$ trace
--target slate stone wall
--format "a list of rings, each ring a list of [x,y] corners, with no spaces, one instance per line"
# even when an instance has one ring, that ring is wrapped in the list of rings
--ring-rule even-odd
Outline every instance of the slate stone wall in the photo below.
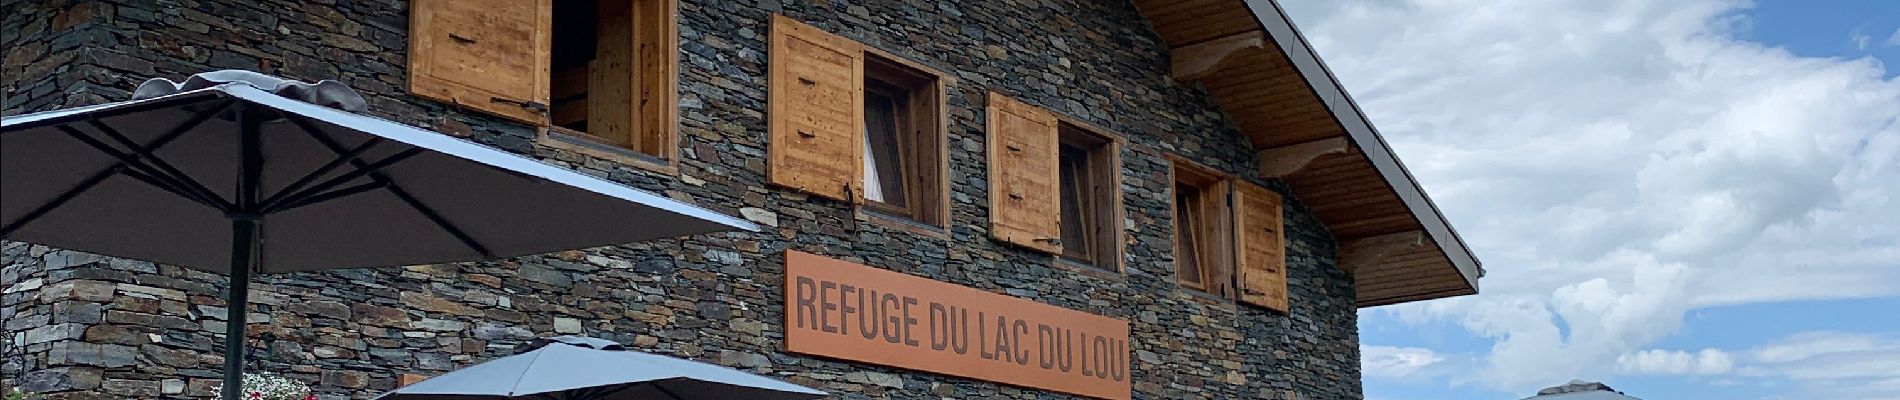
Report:
[[[1334,266],[1332,236],[1296,199],[1288,196],[1290,314],[1207,300],[1174,285],[1166,154],[1176,154],[1239,176],[1253,176],[1247,144],[1201,90],[1169,79],[1166,49],[1132,5],[1119,1],[745,1],[680,0],[680,162],[675,176],[536,145],[533,129],[406,94],[407,3],[399,0],[287,0],[15,1],[0,2],[1,111],[8,115],[123,99],[141,79],[229,68],[250,69],[297,79],[337,79],[366,94],[376,115],[449,133],[761,222],[765,232],[721,234],[479,263],[270,276],[253,285],[252,366],[310,382],[324,399],[365,398],[395,387],[404,374],[431,375],[507,354],[511,347],[537,335],[588,334],[631,344],[643,350],[714,362],[829,390],[843,398],[1068,398],[1056,393],[781,352],[782,251],[792,248],[1131,321],[1135,398],[1360,398],[1352,281]],[[780,13],[954,75],[948,87],[952,217],[947,235],[919,235],[860,217],[847,205],[766,185],[766,43],[771,13]],[[0,366],[9,383],[71,399],[207,397],[219,373],[225,280],[214,274],[6,241],[0,248],[0,324],[13,342]],[[983,105],[986,91],[997,91],[1122,134],[1127,272],[1091,275],[1051,265],[1049,257],[989,240]],[[1282,182],[1265,182],[1285,194]]]

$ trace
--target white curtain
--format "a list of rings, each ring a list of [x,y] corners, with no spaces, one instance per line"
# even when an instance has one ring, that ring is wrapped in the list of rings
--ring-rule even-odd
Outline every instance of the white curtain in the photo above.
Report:
[[[869,139],[870,133],[867,126],[862,145],[863,152],[862,156],[863,162],[863,195],[868,200],[882,202],[886,201],[882,190],[882,186],[877,170],[878,162]]]

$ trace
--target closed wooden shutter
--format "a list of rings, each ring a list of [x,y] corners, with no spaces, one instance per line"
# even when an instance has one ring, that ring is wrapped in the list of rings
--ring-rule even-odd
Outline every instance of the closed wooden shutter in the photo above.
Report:
[[[776,14],[773,19],[769,68],[769,176],[773,183],[836,199],[854,200],[862,197],[863,96],[864,68],[863,54],[860,44]]]
[[[1235,235],[1238,254],[1239,280],[1241,287],[1239,299],[1243,302],[1281,311],[1288,310],[1285,240],[1281,197],[1273,191],[1251,183],[1239,182],[1234,185],[1234,201]]]
[[[1052,112],[990,92],[987,110],[991,231],[994,238],[1051,253],[1061,253],[1058,165],[1059,139],[1057,118]]]
[[[411,16],[409,87],[414,94],[534,124],[545,125],[547,117],[552,9],[551,0],[417,0],[412,3]]]

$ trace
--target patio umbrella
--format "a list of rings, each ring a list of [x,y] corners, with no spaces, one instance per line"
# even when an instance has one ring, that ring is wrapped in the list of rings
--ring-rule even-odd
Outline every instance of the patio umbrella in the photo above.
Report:
[[[756,230],[749,222],[463,140],[331,107],[360,110],[365,101],[341,84],[292,82],[248,71],[222,71],[197,75],[180,85],[158,79],[140,86],[136,100],[0,118],[0,238],[229,274],[224,397],[235,400],[240,383],[248,281],[256,274],[484,260],[727,230]]]
[[[824,392],[720,366],[629,350],[615,342],[590,337],[563,336],[539,339],[523,346],[516,354],[472,366],[409,385],[379,396],[378,400],[493,400],[531,398],[557,400],[704,400],[720,399],[787,400],[815,399],[825,396]]]
[[[1572,380],[1566,384],[1547,388],[1538,391],[1536,396],[1525,398],[1520,400],[1642,400],[1627,395],[1599,382],[1588,382],[1580,380]]]

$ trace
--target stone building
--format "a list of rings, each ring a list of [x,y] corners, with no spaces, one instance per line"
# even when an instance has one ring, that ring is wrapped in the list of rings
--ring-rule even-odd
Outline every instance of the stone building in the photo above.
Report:
[[[619,341],[641,350],[712,362],[825,390],[841,398],[1205,398],[1360,399],[1357,308],[1476,293],[1479,264],[1272,0],[716,1],[694,0],[6,0],[0,3],[0,111],[8,115],[123,100],[142,79],[242,68],[299,80],[337,79],[365,95],[375,116],[439,131],[753,220],[763,232],[717,234],[484,262],[265,276],[251,289],[250,368],[308,381],[322,399],[361,398],[504,354],[536,335],[583,334]],[[209,397],[221,363],[225,278],[182,268],[8,241],[0,251],[0,323],[10,341],[0,365],[8,384],[71,399]],[[926,342],[879,359],[820,344],[831,317],[803,315],[787,261],[808,253],[825,265],[879,269],[928,282],[920,287],[987,304],[1033,301],[1028,318],[1081,315],[1126,331],[1092,376],[1114,390],[1106,394],[1042,380],[998,377],[916,360],[949,357]]]

